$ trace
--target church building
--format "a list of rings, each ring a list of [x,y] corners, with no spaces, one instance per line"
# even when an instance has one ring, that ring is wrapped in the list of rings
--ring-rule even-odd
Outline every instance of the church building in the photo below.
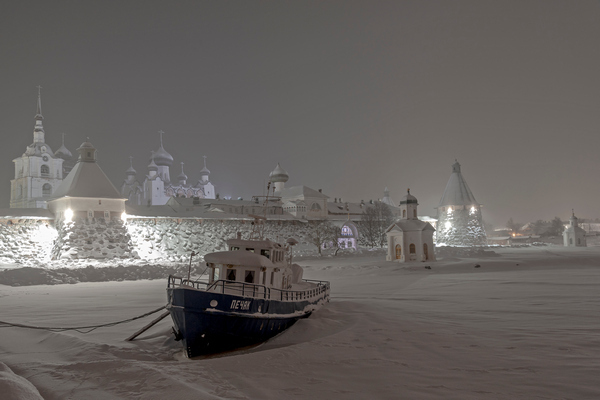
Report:
[[[433,239],[434,228],[427,222],[420,221],[417,216],[417,211],[418,201],[408,190],[407,195],[402,198],[399,205],[401,217],[396,221],[386,230],[386,234],[388,242],[388,253],[386,259],[389,261],[406,262],[411,261],[436,261],[435,257]]]
[[[563,235],[564,247],[587,247],[586,234],[585,230],[579,227],[578,220],[573,211],[570,219],[569,226],[564,230]]]
[[[15,177],[11,182],[11,189],[10,208],[47,208],[47,201],[54,193],[62,181],[63,177],[63,158],[59,154],[55,154],[45,140],[41,102],[41,87],[38,87],[37,112],[35,116],[35,125],[33,133],[33,143],[27,147],[22,156],[13,160],[15,167]]]
[[[133,166],[132,160],[130,156],[130,166],[126,172],[126,178],[121,186],[121,195],[127,199],[129,205],[165,205],[171,197],[179,197],[203,199],[216,199],[214,186],[209,179],[210,172],[206,165],[206,156],[204,156],[204,166],[200,171],[200,180],[194,185],[188,183],[188,177],[184,171],[184,163],[180,162],[181,172],[177,177],[177,181],[171,181],[170,169],[173,165],[174,159],[163,147],[163,131],[159,131],[160,137],[160,144],[158,149],[152,153],[148,167],[148,173],[141,184],[136,178],[137,173]]]

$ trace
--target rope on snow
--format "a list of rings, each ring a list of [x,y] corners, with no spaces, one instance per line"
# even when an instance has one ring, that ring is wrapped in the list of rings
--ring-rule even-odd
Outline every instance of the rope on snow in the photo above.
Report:
[[[71,330],[81,333],[88,333],[98,328],[105,327],[110,327],[125,323],[131,322],[138,319],[148,316],[163,310],[166,306],[162,306],[159,308],[154,310],[138,316],[124,320],[97,325],[84,326],[80,327],[46,327],[34,326],[22,324],[0,321],[0,327],[16,327],[32,329],[45,330],[56,332],[70,331]]]

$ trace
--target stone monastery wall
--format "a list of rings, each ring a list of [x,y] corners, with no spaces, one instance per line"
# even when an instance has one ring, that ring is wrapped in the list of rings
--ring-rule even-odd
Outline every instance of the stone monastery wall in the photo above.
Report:
[[[50,260],[52,247],[54,242],[58,235],[56,230],[53,225],[53,221],[45,219],[44,220],[28,219],[0,219],[0,263],[16,263],[26,261],[34,262],[38,261],[41,262]]]
[[[83,219],[66,223],[59,222],[55,227],[54,221],[26,219],[18,220],[0,220],[0,263],[24,263],[29,264],[44,263],[54,260],[94,259],[103,260],[119,259],[128,260],[187,262],[193,250],[201,255],[226,248],[225,240],[234,237],[239,230],[245,235],[251,231],[252,226],[249,221],[154,218],[131,218],[125,223],[116,219],[107,221],[101,218],[91,220]],[[309,224],[296,221],[265,221],[264,236],[274,240],[283,240],[293,236],[302,243],[307,244],[306,240],[309,230]]]

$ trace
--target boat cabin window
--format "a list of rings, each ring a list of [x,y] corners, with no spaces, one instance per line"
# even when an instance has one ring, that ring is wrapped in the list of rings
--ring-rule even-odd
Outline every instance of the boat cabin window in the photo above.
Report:
[[[270,284],[273,285],[274,281],[274,271],[272,271],[271,274],[270,280]]]
[[[255,250],[254,248],[253,248],[246,248],[246,251],[253,252],[254,254]]]
[[[213,268],[213,281],[215,281],[219,280],[219,268]]]
[[[229,269],[227,273],[227,280],[234,281],[236,280],[236,269]]]
[[[232,251],[236,251],[240,249],[238,246],[231,246],[230,250]]]
[[[262,284],[265,285],[266,283],[266,274],[267,276],[266,270],[264,273],[263,271],[262,278]]]
[[[245,273],[245,282],[248,283],[254,283],[254,281],[255,271],[249,270],[248,269]]]
[[[265,257],[270,258],[270,250],[266,249],[261,249],[260,254]]]

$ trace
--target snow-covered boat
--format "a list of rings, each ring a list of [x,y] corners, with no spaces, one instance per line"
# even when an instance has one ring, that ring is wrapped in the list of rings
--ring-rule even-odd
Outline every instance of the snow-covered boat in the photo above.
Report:
[[[208,270],[208,281],[192,280],[170,275],[167,289],[168,301],[167,307],[173,320],[176,338],[183,340],[184,349],[188,357],[217,353],[263,342],[288,328],[301,318],[305,318],[329,300],[330,286],[329,282],[302,279],[303,269],[298,265],[292,263],[292,247],[297,241],[289,238],[285,245],[258,236],[254,230],[249,239],[242,239],[240,232],[236,238],[227,240],[228,250],[204,255]],[[255,217],[255,227],[262,225],[261,217]]]

